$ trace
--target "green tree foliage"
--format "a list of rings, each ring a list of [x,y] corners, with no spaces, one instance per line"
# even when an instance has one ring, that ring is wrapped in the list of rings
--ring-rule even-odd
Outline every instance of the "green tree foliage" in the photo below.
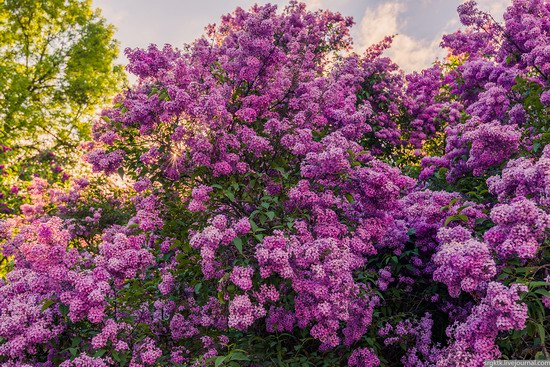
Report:
[[[118,90],[120,79],[124,79],[122,67],[114,64],[118,53],[118,44],[113,39],[114,28],[101,17],[100,11],[92,9],[90,0],[2,0],[0,6],[0,137],[8,142],[25,143],[20,141],[24,137],[26,144],[47,136],[58,144],[65,146],[79,137],[86,136],[89,131],[88,119],[106,99]]]
[[[59,180],[60,166],[73,163],[80,154],[74,154],[79,142],[89,137],[92,115],[118,91],[125,79],[123,67],[116,64],[119,49],[118,44],[113,38],[114,28],[102,17],[99,9],[93,9],[91,0],[0,0],[0,143],[11,148],[10,154],[0,154],[0,173],[0,193],[5,193],[20,179],[26,180],[35,173],[54,181]],[[53,169],[55,174],[46,174]]]

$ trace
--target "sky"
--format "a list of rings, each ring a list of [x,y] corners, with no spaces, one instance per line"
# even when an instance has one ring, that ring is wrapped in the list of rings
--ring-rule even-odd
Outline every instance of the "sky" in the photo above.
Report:
[[[391,49],[386,52],[401,68],[408,72],[428,67],[434,60],[445,56],[445,51],[439,48],[441,36],[454,31],[460,26],[456,9],[463,0],[302,0],[312,9],[322,8],[340,12],[344,15],[353,17],[356,23],[352,30],[355,50],[361,53],[370,45],[378,42],[388,35],[397,34]],[[167,43],[177,47],[191,42],[202,35],[206,25],[218,22],[221,15],[231,12],[237,7],[248,8],[255,3],[261,4],[272,3],[283,7],[289,1],[275,0],[265,1],[257,0],[94,0],[94,5],[102,9],[103,16],[117,28],[116,37],[120,42],[122,51],[126,48],[144,48],[153,43],[161,46]],[[511,0],[477,0],[480,8],[493,14],[495,19],[499,19]],[[125,57],[121,56],[121,62],[126,63]]]

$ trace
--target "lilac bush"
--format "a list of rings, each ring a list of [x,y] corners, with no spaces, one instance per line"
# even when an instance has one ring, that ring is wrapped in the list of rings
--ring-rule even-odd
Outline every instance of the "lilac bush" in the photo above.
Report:
[[[458,8],[465,29],[444,37],[443,44],[451,53],[446,61],[407,76],[382,53],[392,42],[388,37],[361,55],[351,52],[350,19],[329,11],[309,12],[303,4],[292,2],[280,12],[272,4],[237,10],[206,29],[206,35],[181,49],[170,47],[127,50],[128,68],[138,82],[118,97],[94,124],[94,141],[86,144],[85,160],[104,181],[85,184],[75,178],[71,188],[51,190],[38,179],[29,192],[33,197],[19,215],[0,221],[2,252],[10,264],[0,290],[0,361],[7,366],[359,366],[481,366],[487,358],[548,358],[546,335],[549,291],[548,116],[544,97],[550,88],[545,54],[550,44],[550,5],[540,0],[514,0],[500,25],[469,1]],[[109,187],[109,178],[129,183],[126,188]]]

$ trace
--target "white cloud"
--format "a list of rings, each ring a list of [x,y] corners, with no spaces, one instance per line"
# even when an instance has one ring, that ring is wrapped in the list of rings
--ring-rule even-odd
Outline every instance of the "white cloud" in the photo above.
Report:
[[[400,14],[406,11],[406,5],[397,1],[392,2],[386,2],[373,9],[367,8],[359,24],[359,33],[357,36],[356,51],[362,53],[365,49],[371,45],[379,42],[386,36],[397,34],[390,49],[386,51],[386,55],[388,56],[402,68],[408,72],[424,68],[429,67],[436,57],[441,57],[445,55],[445,51],[439,48],[441,34],[437,34],[432,40],[420,40],[402,32],[402,26],[405,24],[400,24],[398,18]]]
[[[477,0],[478,6],[479,9],[489,13],[493,16],[495,20],[500,21],[502,20],[502,16],[508,6],[512,4],[510,0]],[[462,2],[467,1],[465,0]]]
[[[397,21],[397,17],[404,9],[404,4],[396,2],[387,2],[374,9],[367,8],[359,24],[359,32],[357,45],[360,49],[364,49],[371,45],[380,41],[386,36],[398,33]]]
[[[307,8],[311,10],[315,10],[320,9],[324,7],[323,2],[322,0],[302,0],[307,6]]]
[[[439,46],[440,40],[439,38],[435,39],[430,42],[426,42],[415,39],[407,35],[398,35],[393,42],[392,49],[388,50],[388,55],[402,68],[407,72],[420,70],[429,66],[438,58],[440,59],[445,56],[446,51],[442,50]]]

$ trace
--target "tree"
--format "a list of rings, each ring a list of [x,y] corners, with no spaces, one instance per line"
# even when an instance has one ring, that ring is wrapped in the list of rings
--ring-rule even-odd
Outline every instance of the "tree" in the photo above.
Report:
[[[101,16],[100,9],[92,10],[91,0],[1,0],[0,5],[0,141],[4,144],[0,148],[0,213],[13,213],[24,200],[18,190],[27,185],[32,176],[39,175],[51,182],[60,182],[68,178],[63,169],[77,162],[79,155],[74,153],[80,141],[89,138],[91,122],[94,113],[118,91],[125,78],[122,66],[115,64],[118,53],[118,44],[113,38],[114,29]]]
[[[90,0],[2,0],[0,4],[0,140],[5,144],[35,154],[44,144],[56,151],[73,149],[79,140],[89,136],[91,118],[101,104],[107,101],[118,89],[124,79],[123,68],[115,63],[118,53],[118,44],[113,38],[114,29],[102,18],[99,10],[92,9]]]

